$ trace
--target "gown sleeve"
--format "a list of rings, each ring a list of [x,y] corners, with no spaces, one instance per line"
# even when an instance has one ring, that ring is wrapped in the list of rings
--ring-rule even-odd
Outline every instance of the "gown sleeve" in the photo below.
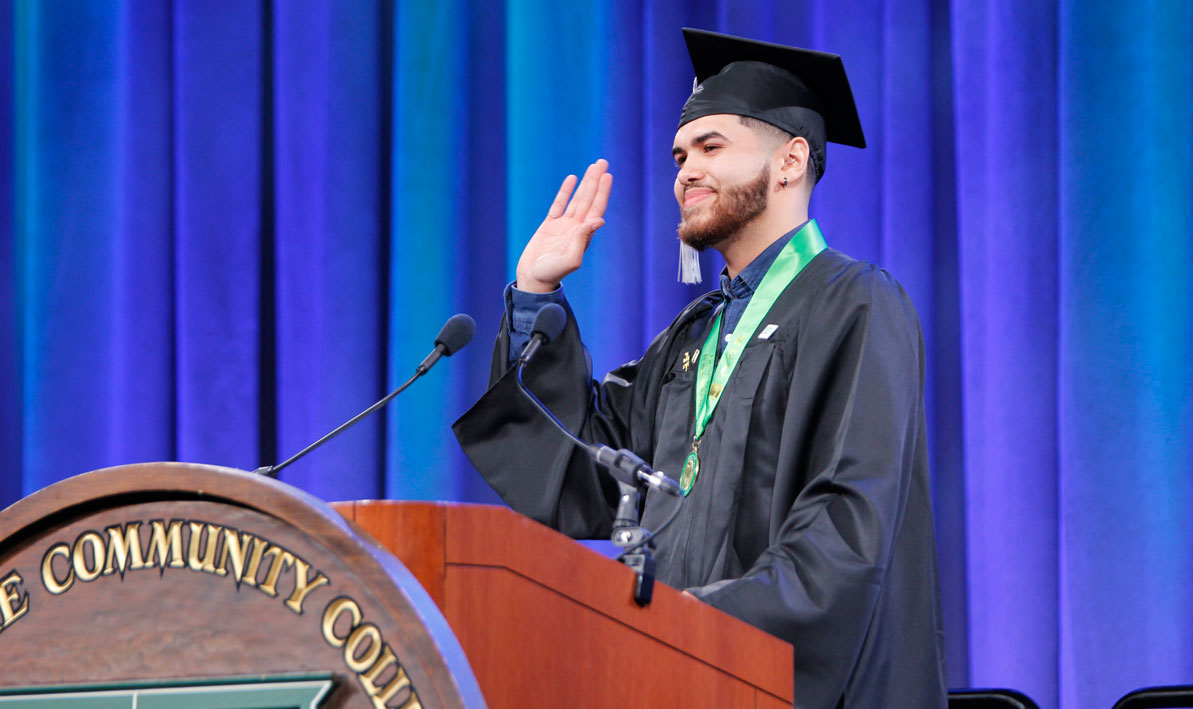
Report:
[[[453,424],[453,431],[469,459],[484,478],[511,508],[575,538],[596,538],[609,536],[619,493],[618,483],[604,470],[596,466],[526,400],[516,388],[515,371],[509,364],[509,328],[503,319],[494,350],[489,388],[476,404]],[[656,338],[642,358],[611,371],[600,384],[592,379],[591,360],[581,341],[573,313],[565,306],[569,321],[558,339],[540,349],[532,362],[524,368],[524,383],[568,428],[587,441],[630,450],[649,461],[654,447],[652,419],[662,377],[659,369],[666,365],[677,328],[673,326]],[[699,300],[681,314],[678,323],[693,312]]]
[[[927,482],[922,396],[923,348],[916,314],[901,288],[877,268],[860,277],[829,282],[803,318],[797,337],[779,449],[768,546],[742,576],[687,590],[706,602],[792,643],[796,649],[796,692],[811,706],[820,706],[815,694],[829,707],[840,697],[870,633],[888,631],[876,622],[878,608],[901,531],[910,490]]]

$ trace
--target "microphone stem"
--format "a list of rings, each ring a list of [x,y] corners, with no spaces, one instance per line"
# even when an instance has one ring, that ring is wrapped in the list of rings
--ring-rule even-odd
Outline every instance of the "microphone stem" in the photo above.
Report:
[[[638,542],[624,549],[615,559],[617,561],[624,561],[625,556],[635,553],[640,549],[644,547],[661,534],[674,522],[682,508],[682,504],[676,504],[671,513],[658,529],[652,532],[647,531]]]
[[[609,469],[614,476],[627,484],[637,487],[641,482],[645,482],[654,489],[672,496],[683,496],[678,485],[663,474],[652,470],[639,458],[631,452],[624,449],[616,451],[608,447],[590,443],[580,438],[570,430],[532,393],[525,386],[522,377],[525,361],[520,360],[517,365],[515,381],[518,388],[537,410],[541,413],[560,431],[577,446],[586,451],[593,460]],[[644,472],[644,467],[649,473]]]
[[[525,395],[535,408],[552,422],[556,428],[572,441],[576,445],[591,453],[592,446],[574,434],[548,410],[545,406],[523,383],[523,370],[526,364],[525,360],[519,359],[516,371],[516,383],[521,392]]]
[[[281,470],[300,459],[326,442],[334,438],[358,422],[386,405],[407,388],[417,379],[424,374],[426,370],[420,367],[412,377],[392,392],[335,429],[325,435],[285,461],[279,464],[265,468],[260,468],[254,472],[275,478]]]

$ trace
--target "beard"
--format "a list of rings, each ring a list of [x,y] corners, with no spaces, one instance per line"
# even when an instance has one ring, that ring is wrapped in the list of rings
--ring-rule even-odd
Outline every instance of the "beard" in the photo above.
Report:
[[[678,227],[678,235],[681,241],[699,251],[715,246],[727,240],[764,212],[767,207],[770,178],[770,167],[765,165],[754,180],[719,191],[712,205],[704,210],[704,214],[688,217],[681,207],[681,221]]]

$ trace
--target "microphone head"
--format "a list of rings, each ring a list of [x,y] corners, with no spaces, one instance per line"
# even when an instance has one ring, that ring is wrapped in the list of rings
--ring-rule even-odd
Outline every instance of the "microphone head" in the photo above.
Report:
[[[452,316],[445,324],[439,333],[435,341],[435,346],[443,348],[443,355],[450,356],[469,343],[475,332],[475,321],[469,315],[460,313]]]
[[[536,315],[532,329],[532,334],[537,333],[543,335],[544,341],[548,343],[555,340],[563,331],[567,321],[567,316],[563,307],[555,303],[549,303],[540,309]]]

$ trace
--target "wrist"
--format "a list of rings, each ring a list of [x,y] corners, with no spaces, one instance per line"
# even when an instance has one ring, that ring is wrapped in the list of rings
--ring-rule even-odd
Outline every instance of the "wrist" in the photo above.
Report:
[[[559,289],[559,283],[550,283],[544,282],[529,276],[517,274],[514,287],[521,291],[531,293],[549,293]]]

